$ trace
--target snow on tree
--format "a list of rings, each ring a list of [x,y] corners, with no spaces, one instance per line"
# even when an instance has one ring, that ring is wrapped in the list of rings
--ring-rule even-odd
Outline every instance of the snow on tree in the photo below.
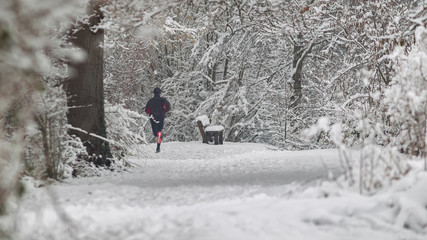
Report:
[[[414,2],[405,3],[390,0],[387,6],[376,2],[320,1],[294,1],[290,2],[270,1],[214,1],[197,1],[183,2],[172,8],[163,16],[150,21],[140,16],[137,21],[161,27],[159,31],[137,30],[142,24],[134,24],[130,19],[125,30],[111,36],[108,41],[114,52],[106,58],[113,63],[108,65],[107,78],[113,91],[119,87],[130,94],[107,90],[114,102],[123,102],[132,110],[142,112],[141,104],[151,96],[152,88],[160,85],[174,106],[165,128],[171,140],[189,141],[199,138],[194,121],[195,115],[208,114],[214,122],[225,126],[227,141],[245,141],[264,142],[286,148],[299,148],[332,146],[326,135],[319,134],[316,141],[305,143],[300,137],[300,131],[315,123],[318,118],[327,115],[347,122],[343,127],[349,143],[358,141],[360,135],[356,130],[360,108],[375,110],[374,106],[366,108],[366,104],[371,104],[370,95],[388,84],[392,75],[390,61],[381,57],[388,54],[398,45],[411,46],[413,40],[411,36],[412,30],[409,14],[420,7]],[[152,37],[144,41],[134,37],[142,33]],[[367,85],[361,80],[366,79],[364,68],[371,74]]]
[[[109,150],[101,151],[102,145],[111,144],[113,155],[118,159],[150,140],[145,137],[147,118],[142,115],[146,101],[152,97],[153,88],[160,86],[172,105],[172,111],[166,119],[166,130],[169,140],[192,141],[199,138],[195,122],[195,116],[208,115],[213,123],[225,126],[225,140],[239,142],[261,142],[287,149],[304,149],[337,146],[342,150],[345,176],[352,187],[357,186],[361,192],[371,194],[408,172],[407,157],[399,152],[426,157],[427,151],[426,35],[425,24],[427,13],[424,5],[418,1],[350,1],[346,0],[332,1],[279,1],[275,0],[219,1],[148,1],[130,0],[90,1],[96,14],[90,16],[85,12],[88,1],[54,1],[4,0],[0,5],[0,214],[7,211],[7,202],[19,189],[18,177],[24,163],[28,174],[43,178],[98,175],[98,170],[79,161],[88,157],[79,138],[68,133],[71,128],[89,147],[89,140],[96,144],[92,153],[107,156]],[[66,42],[65,31],[76,17],[85,28],[74,28],[72,43],[86,51],[79,51]],[[361,159],[352,163],[345,150],[354,145],[361,145]],[[69,103],[62,87],[63,80],[70,76],[75,85],[68,85]],[[301,137],[301,131],[315,124],[309,133],[314,137],[307,142]],[[65,124],[67,109],[72,106],[68,114],[71,125]]]
[[[80,1],[14,1],[4,0],[0,4],[0,124],[0,215],[7,212],[8,200],[16,194],[22,193],[22,189],[19,185],[18,178],[22,168],[25,137],[33,129],[30,125],[35,109],[35,94],[44,90],[45,85],[43,79],[47,77],[55,77],[58,73],[55,67],[56,61],[67,57],[72,58],[74,57],[69,48],[62,46],[62,41],[57,38],[52,38],[52,33],[59,29],[60,24],[67,25],[73,20],[73,16],[79,12]]]
[[[404,48],[398,48],[390,58],[395,61],[395,70],[396,74],[391,81],[391,87],[385,90],[384,95],[385,95],[384,104],[387,108],[387,115],[392,126],[396,126],[393,128],[395,138],[391,140],[391,144],[402,149],[402,151],[425,158],[427,157],[427,30],[422,26],[418,26],[415,32],[415,44],[411,50],[406,54]]]

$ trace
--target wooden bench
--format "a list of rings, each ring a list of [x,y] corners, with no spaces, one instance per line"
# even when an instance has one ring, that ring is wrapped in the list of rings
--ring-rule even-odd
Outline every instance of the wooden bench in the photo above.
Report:
[[[210,121],[208,117],[205,115],[203,115],[196,118],[197,125],[201,134],[203,139],[203,143],[215,142],[214,143],[215,145],[222,144],[223,144],[223,137],[224,127],[219,125],[210,125]]]

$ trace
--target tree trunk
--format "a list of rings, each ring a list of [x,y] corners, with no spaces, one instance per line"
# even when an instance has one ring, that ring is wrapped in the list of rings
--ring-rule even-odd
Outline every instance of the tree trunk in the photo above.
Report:
[[[90,5],[89,9],[92,14],[87,24],[82,24],[78,26],[78,30],[71,31],[71,42],[86,52],[87,56],[85,60],[77,63],[73,62],[69,64],[73,73],[65,85],[67,90],[68,100],[67,104],[69,108],[67,115],[69,124],[74,127],[88,132],[89,134],[83,133],[82,131],[70,130],[70,134],[73,134],[79,137],[85,145],[90,156],[94,154],[98,157],[101,155],[103,160],[112,156],[107,142],[98,137],[88,135],[93,134],[106,138],[106,128],[104,116],[104,100],[103,77],[103,50],[102,45],[104,41],[104,32],[101,28],[96,31],[91,30],[91,27],[97,26],[102,19],[102,15],[99,2],[92,1]]]
[[[224,67],[223,78],[223,80],[225,80],[227,75],[229,61],[229,57],[226,55]]]
[[[294,43],[293,58],[293,69],[292,78],[294,94],[291,98],[291,102],[290,107],[293,108],[299,105],[302,99],[302,72],[303,64],[304,60],[311,51],[314,45],[314,43],[310,43],[307,47],[304,47],[304,45],[302,37],[303,37],[301,33],[299,33],[296,40]]]
[[[302,65],[303,65],[301,61],[302,53],[303,46],[301,45],[299,41],[298,41],[294,44],[293,57],[293,72],[292,76],[294,93],[294,98],[291,105],[293,107],[297,105],[301,102],[302,94]]]

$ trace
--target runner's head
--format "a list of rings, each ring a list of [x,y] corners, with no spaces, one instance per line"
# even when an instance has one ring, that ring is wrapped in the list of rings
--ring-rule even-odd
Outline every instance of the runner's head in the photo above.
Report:
[[[157,87],[154,89],[154,94],[156,95],[160,95],[161,93],[161,89]]]

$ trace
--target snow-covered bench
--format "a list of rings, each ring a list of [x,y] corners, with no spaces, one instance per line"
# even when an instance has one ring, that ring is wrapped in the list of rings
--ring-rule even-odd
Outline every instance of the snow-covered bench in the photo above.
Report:
[[[197,125],[201,134],[203,139],[203,143],[207,143],[212,142],[212,138],[214,139],[213,141],[215,145],[219,144],[223,144],[223,137],[224,127],[219,125],[210,125],[210,121],[208,117],[205,115],[203,115],[196,118]]]

